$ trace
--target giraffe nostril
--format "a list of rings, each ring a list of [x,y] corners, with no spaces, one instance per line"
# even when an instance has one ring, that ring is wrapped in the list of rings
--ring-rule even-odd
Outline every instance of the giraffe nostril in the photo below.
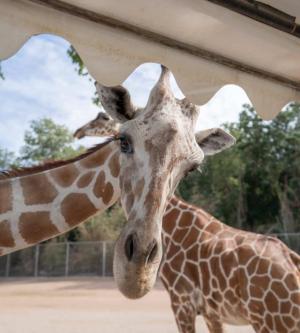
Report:
[[[150,249],[148,253],[148,255],[146,259],[146,264],[151,263],[152,263],[155,258],[158,251],[158,245],[156,241],[154,240],[150,247]]]
[[[125,253],[128,260],[129,261],[131,261],[135,250],[135,242],[134,235],[132,234],[130,235],[129,235],[125,243]]]

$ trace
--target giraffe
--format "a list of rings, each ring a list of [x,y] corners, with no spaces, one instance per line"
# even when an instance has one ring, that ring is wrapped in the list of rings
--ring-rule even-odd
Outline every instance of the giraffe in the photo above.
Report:
[[[108,114],[121,123],[119,136],[121,150],[120,161],[121,165],[120,174],[121,203],[128,222],[122,230],[115,244],[113,265],[116,283],[120,291],[129,298],[139,298],[146,294],[154,285],[162,256],[162,242],[161,238],[162,220],[168,200],[173,193],[179,181],[191,170],[198,167],[202,162],[205,155],[213,155],[234,144],[235,140],[232,136],[221,129],[213,129],[194,134],[200,108],[190,102],[186,98],[181,100],[175,98],[170,87],[170,70],[162,66],[161,75],[151,91],[146,106],[138,109],[131,101],[129,92],[122,86],[109,87],[96,83],[96,87],[102,105]]]
[[[99,112],[96,118],[91,121],[85,126],[84,126],[79,129],[74,134],[74,136],[79,139],[85,136],[100,136],[98,137],[110,136],[112,137],[118,134],[121,126],[121,124],[116,121],[115,121],[104,112]]]
[[[259,333],[293,333],[300,332],[300,257],[276,238],[243,231],[225,225],[203,210],[187,203],[173,195],[170,200],[163,218],[162,231],[162,236],[164,248],[164,255],[160,271],[160,277],[170,297],[173,310],[178,328],[181,333],[195,332],[195,320],[197,315],[202,314],[211,333],[224,333],[223,323],[239,325],[250,325]],[[74,136],[78,138],[86,136],[111,136],[115,134],[116,123],[107,116],[100,119],[95,128],[93,120],[76,131]]]
[[[169,293],[178,328],[181,333],[190,333],[195,332],[195,318],[200,313],[204,318],[210,333],[225,333],[223,323],[235,325],[251,325],[256,333],[300,333],[300,256],[291,250],[279,240],[273,237],[239,230],[228,226],[219,221],[201,209],[181,201],[172,198],[167,208],[163,222],[163,240],[165,252],[160,276],[166,289]]]

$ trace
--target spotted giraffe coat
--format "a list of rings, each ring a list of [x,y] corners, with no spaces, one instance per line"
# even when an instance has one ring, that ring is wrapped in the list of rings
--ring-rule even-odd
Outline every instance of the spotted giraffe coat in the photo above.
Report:
[[[195,318],[197,314],[203,315],[209,328],[210,332],[223,332],[222,323],[242,325],[251,324],[256,332],[263,333],[300,333],[300,257],[276,238],[234,229],[222,223],[201,209],[186,203],[176,198],[172,198],[167,208],[163,223],[164,260],[161,267],[160,276],[170,296],[172,306],[180,332],[195,332]]]

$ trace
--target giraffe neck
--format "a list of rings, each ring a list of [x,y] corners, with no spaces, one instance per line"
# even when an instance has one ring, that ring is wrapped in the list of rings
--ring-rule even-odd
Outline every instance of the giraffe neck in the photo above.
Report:
[[[117,142],[113,141],[81,158],[64,163],[60,166],[22,176],[0,180],[0,253],[3,255],[32,245],[64,233],[68,231],[95,214],[103,211],[114,203],[120,197],[119,181],[118,177],[120,168],[118,146]]]
[[[178,226],[179,221],[181,226],[188,227],[192,226],[196,220],[199,229],[204,230],[210,223],[214,219],[214,222],[222,224],[221,223],[213,218],[213,216],[209,214],[202,209],[198,207],[192,205],[175,196],[172,196],[167,206],[163,222],[163,234],[168,235],[174,231]]]

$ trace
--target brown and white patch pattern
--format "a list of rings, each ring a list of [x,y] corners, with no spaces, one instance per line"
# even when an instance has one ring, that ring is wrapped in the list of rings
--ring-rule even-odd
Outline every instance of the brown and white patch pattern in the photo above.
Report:
[[[117,200],[120,195],[120,191],[118,175],[120,167],[116,153],[119,149],[118,143],[111,142],[77,160],[62,163],[57,167],[52,167],[48,170],[40,170],[27,172],[27,170],[21,171],[20,177],[11,177],[7,179],[0,180],[0,247],[1,255],[32,245],[70,230],[91,216],[104,210]],[[26,174],[23,177],[22,172]]]
[[[278,332],[283,333],[300,332],[300,274],[299,269],[300,257],[289,249],[280,240],[261,235],[242,231],[226,226],[202,210],[173,197],[168,205],[163,222],[163,240],[165,251],[160,276],[170,296],[173,310],[180,333],[195,332],[195,319],[198,314],[202,314],[211,333],[224,332],[223,323],[238,325],[251,325],[257,333],[264,333]]]

